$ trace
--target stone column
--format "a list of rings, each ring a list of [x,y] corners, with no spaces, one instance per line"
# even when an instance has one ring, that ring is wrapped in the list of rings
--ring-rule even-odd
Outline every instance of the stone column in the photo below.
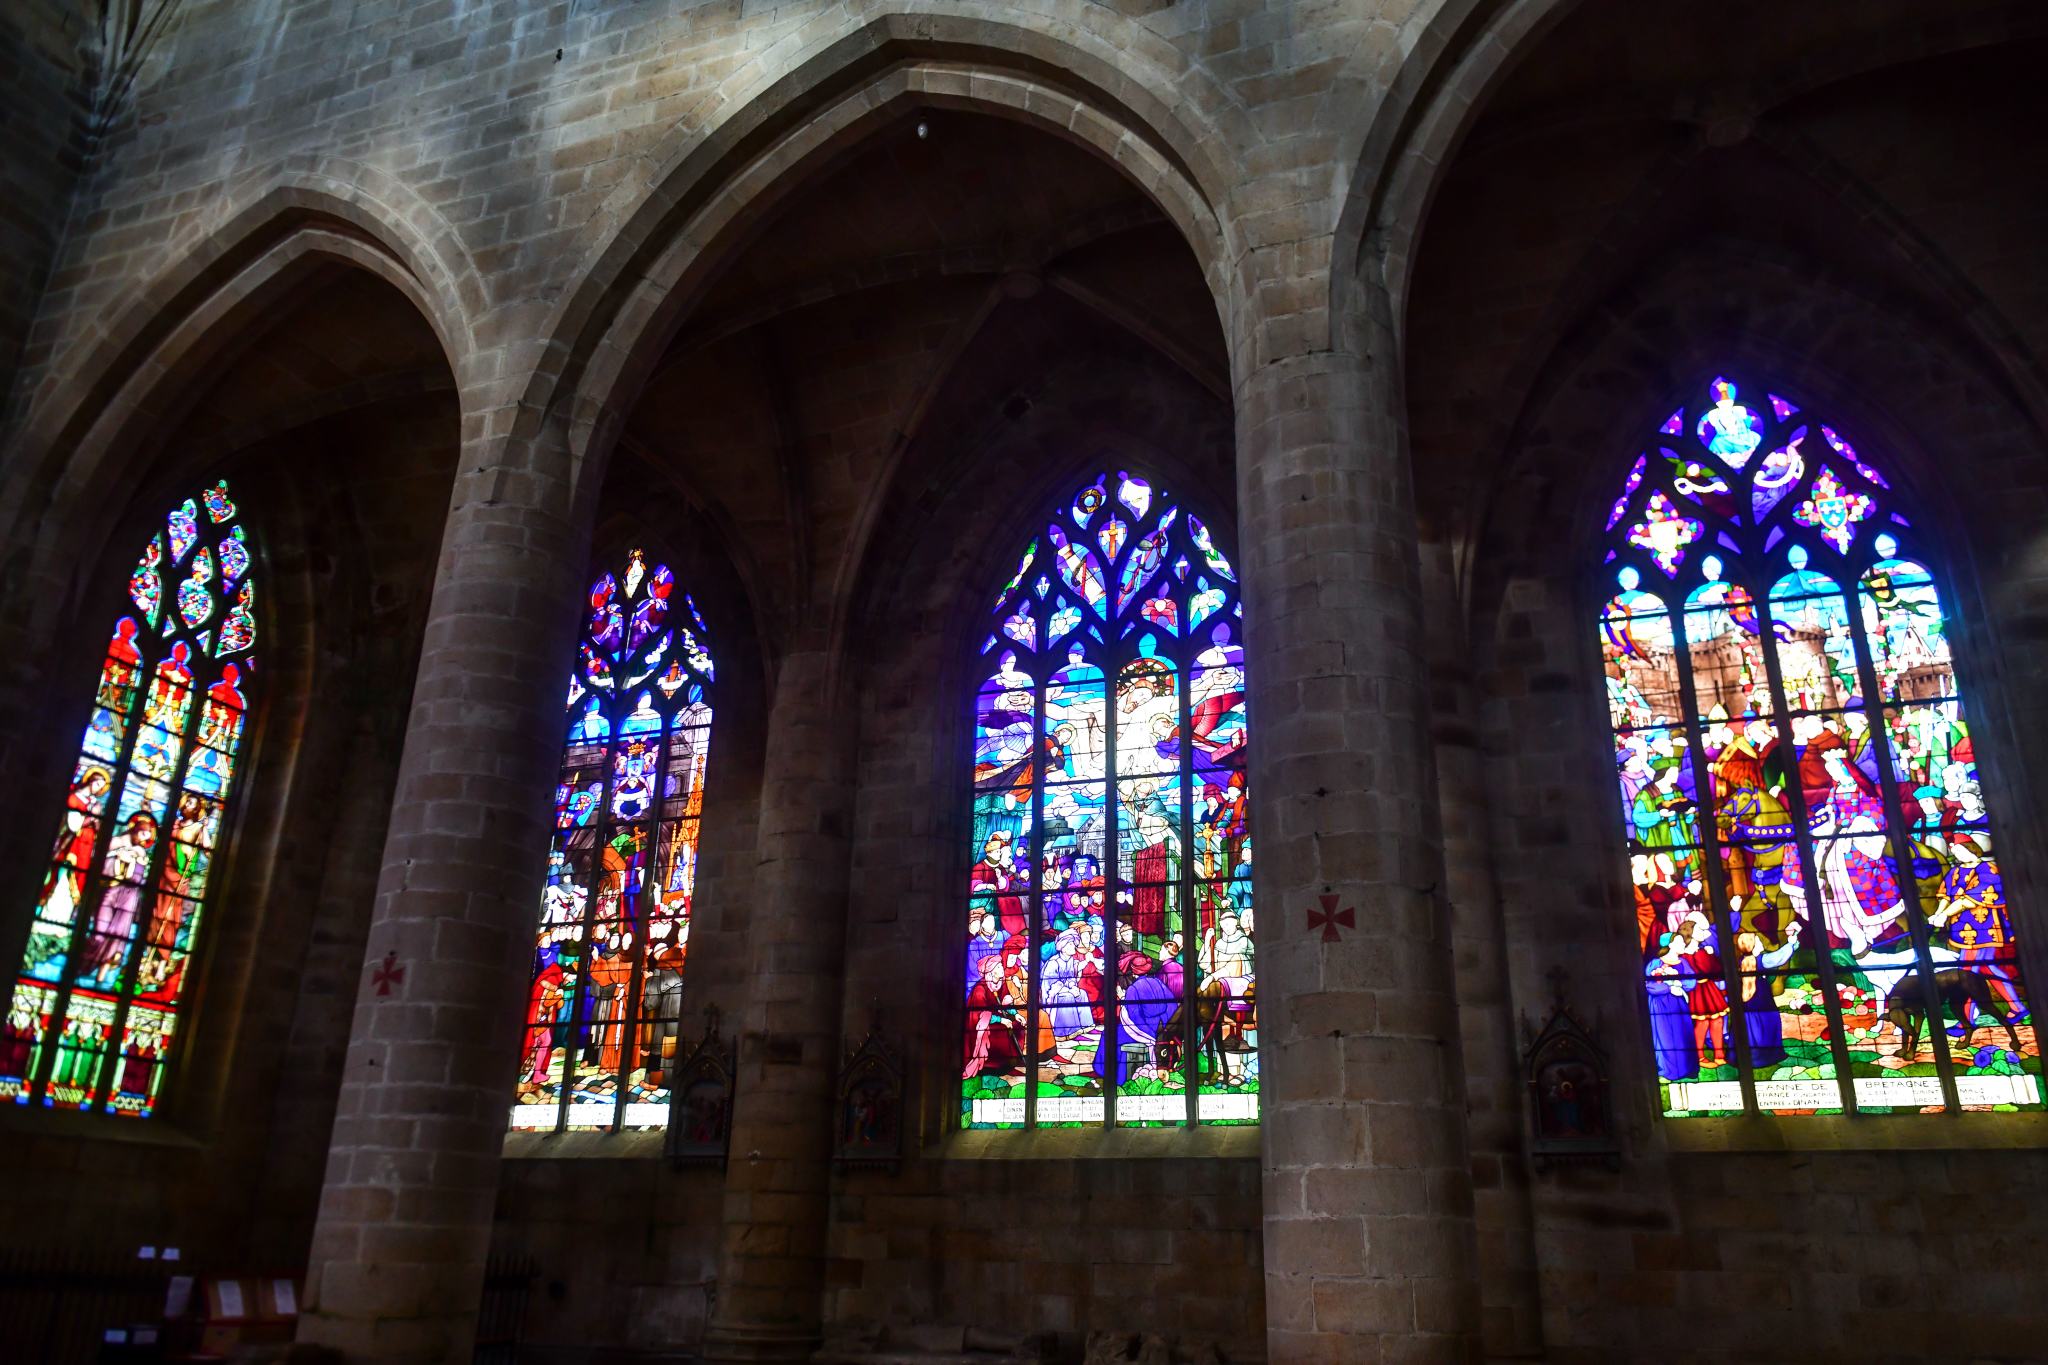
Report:
[[[1506,935],[1494,860],[1493,817],[1479,741],[1467,622],[1454,573],[1452,547],[1439,540],[1422,544],[1421,555],[1434,742],[1463,1052],[1485,1354],[1489,1360],[1540,1357],[1544,1351],[1529,1174],[1524,1154],[1524,1087],[1508,969]]]
[[[338,1348],[350,1362],[468,1365],[479,1305],[549,832],[548,807],[559,756],[562,687],[573,627],[581,542],[568,513],[567,460],[559,441],[513,442],[462,462],[444,538],[388,833],[309,1266],[299,1340]]]
[[[1370,333],[1370,356],[1312,315],[1255,324],[1254,357],[1238,390],[1240,525],[1246,591],[1261,1038],[1265,1268],[1270,1362],[1465,1362],[1478,1356],[1479,1315],[1460,1041],[1428,714],[1414,513],[1392,350],[1383,328]],[[1332,943],[1307,925],[1326,897],[1357,920]],[[1272,285],[1258,297],[1298,300],[1326,293],[1321,277]]]
[[[852,709],[837,705],[836,656],[818,649],[789,655],[778,670],[767,732],[755,901],[748,926],[748,999],[742,1030],[716,1307],[701,1355],[708,1361],[804,1361],[819,1344],[825,1270],[833,1100],[838,1066],[856,739]]]

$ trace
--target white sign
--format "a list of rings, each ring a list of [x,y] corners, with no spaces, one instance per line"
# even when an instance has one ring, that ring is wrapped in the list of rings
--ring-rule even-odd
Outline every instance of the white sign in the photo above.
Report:
[[[1073,1123],[1101,1123],[1105,1115],[1105,1101],[1101,1096],[1089,1097],[1072,1096],[1068,1097],[1043,1097],[1037,1101],[1036,1118],[1039,1124]]]
[[[1718,1111],[1729,1110],[1740,1112],[1743,1106],[1740,1083],[1733,1081],[1710,1081],[1706,1082],[1670,1082],[1667,1113],[1675,1114],[1696,1111]]]
[[[1145,1095],[1118,1096],[1117,1113],[1119,1121],[1136,1121],[1155,1120],[1184,1121],[1186,1116],[1186,1102],[1184,1096],[1171,1094],[1149,1094]]]
[[[972,1101],[972,1121],[977,1124],[998,1124],[1021,1125],[1025,1120],[1025,1099],[1018,1098],[978,1098]]]
[[[1931,1075],[1854,1077],[1854,1089],[1857,1105],[1872,1108],[1913,1108],[1940,1107],[1944,1102],[1939,1079]],[[1765,1112],[1841,1108],[1840,1089],[1834,1080],[1759,1080],[1755,1085],[1758,1108]],[[2037,1103],[2040,1093],[2033,1075],[1968,1075],[1957,1077],[1958,1099],[1965,1106]],[[1703,1111],[1741,1112],[1740,1083],[1731,1081],[1671,1082],[1668,1114]]]
[[[1957,1077],[1958,1100],[1965,1105],[1986,1105],[2006,1103],[2024,1105],[2039,1102],[2039,1093],[2035,1076],[2023,1074],[2019,1075],[1986,1075]]]
[[[1230,1093],[1226,1094],[1201,1094],[1198,1099],[1198,1118],[1204,1121],[1235,1120],[1239,1121],[1254,1120],[1258,1118],[1258,1098],[1256,1094]]]
[[[1919,1108],[1929,1106],[1942,1107],[1945,1103],[1938,1076],[1929,1075],[1914,1076],[1858,1077],[1853,1080],[1858,1106],[1876,1108],[1891,1106]]]
[[[670,1110],[668,1102],[640,1102],[630,1101],[624,1106],[623,1130],[666,1129]]]

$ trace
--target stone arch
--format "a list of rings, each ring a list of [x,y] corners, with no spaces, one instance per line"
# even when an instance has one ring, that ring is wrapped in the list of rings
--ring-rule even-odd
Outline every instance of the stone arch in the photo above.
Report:
[[[1153,142],[1137,137],[1105,112],[1030,75],[986,69],[963,72],[933,63],[897,67],[832,103],[703,195],[664,244],[649,247],[653,255],[589,342],[564,360],[563,379],[579,359],[582,372],[574,374],[578,453],[590,451],[595,435],[654,358],[643,353],[650,339],[666,334],[687,306],[689,294],[717,264],[721,246],[769,210],[807,177],[797,172],[850,147],[896,112],[921,105],[977,110],[1034,124],[1099,152],[1130,174],[1187,236],[1213,285],[1230,254],[1223,224],[1197,183],[1161,155]],[[595,272],[583,294],[604,286]]]
[[[1388,98],[1361,136],[1353,174],[1340,217],[1333,260],[1354,262],[1354,270],[1372,273],[1386,292],[1396,335],[1405,338],[1405,311],[1415,258],[1438,187],[1490,95],[1584,0],[1507,0],[1487,15],[1476,0],[1454,0],[1432,15],[1388,86]],[[1748,136],[1758,116],[1811,90],[1886,66],[2048,31],[2048,19],[2030,6],[2013,6],[2006,10],[1895,26],[1815,57],[1774,70],[1744,93],[1727,92],[1684,112],[1705,138]]]
[[[533,374],[522,409],[565,424],[574,461],[574,499],[589,499],[636,394],[697,295],[757,224],[822,167],[851,151],[892,117],[917,106],[969,110],[1026,123],[1094,151],[1134,180],[1190,243],[1220,309],[1231,295],[1226,283],[1235,255],[1206,184],[1221,172],[1193,175],[1169,143],[1122,117],[1114,102],[1094,103],[1032,72],[926,59],[887,67],[850,91],[837,92],[819,80],[813,112],[763,148],[733,147],[722,164],[747,156],[719,181],[720,162],[698,169],[695,157],[684,158],[675,174],[700,179],[655,193],[606,254],[606,264],[556,310],[557,362]],[[833,635],[841,633],[865,547],[892,478],[878,479],[859,515],[860,530],[832,595]]]
[[[221,189],[221,206],[198,221],[190,232],[159,244],[136,273],[148,281],[102,320],[73,326],[74,337],[38,383],[20,442],[26,450],[60,442],[110,389],[126,383],[184,320],[297,230],[323,225],[363,244],[385,261],[371,268],[414,297],[459,374],[469,351],[465,318],[476,311],[482,293],[477,270],[455,229],[408,184],[382,171],[340,158],[322,158],[312,166],[276,165],[248,173]]]
[[[1202,239],[1222,239],[1216,209],[1242,177],[1224,148],[1253,143],[1234,101],[1174,46],[1097,8],[1084,8],[1087,18],[1117,30],[1115,41],[1075,24],[1053,36],[1023,14],[1002,21],[932,13],[883,13],[850,31],[822,36],[771,80],[748,76],[775,64],[753,64],[735,75],[718,97],[729,113],[721,120],[714,114],[669,134],[579,234],[580,287],[557,307],[545,332],[571,351],[558,375],[572,372],[585,330],[609,332],[620,303],[605,298],[632,290],[632,277],[704,217],[705,204],[742,180],[743,168],[771,157],[785,170],[810,149],[787,150],[792,135],[840,101],[873,97],[891,72],[918,67],[940,74],[919,97],[1023,113],[1092,145],[1158,194],[1137,163],[1155,159],[1175,169],[1175,196],[1208,220]],[[989,78],[1027,83],[1022,99],[985,84]],[[1151,158],[1121,152],[1126,138],[1150,150]],[[1198,257],[1212,255],[1197,241]]]
[[[1493,407],[1482,434],[1466,446],[1476,461],[1506,460],[1534,419],[1532,395],[1565,353],[1578,354],[1615,321],[1617,301],[1639,299],[1660,273],[1683,271],[1697,253],[1682,249],[1623,278],[1615,266],[1701,152],[1723,144],[1762,149],[1845,213],[1851,231],[1890,263],[1881,277],[1849,278],[1831,263],[1821,271],[1826,285],[1871,304],[1886,280],[1905,284],[1921,324],[1955,362],[1996,380],[2041,430],[2048,431],[2048,394],[2017,330],[1978,284],[1905,214],[1786,120],[1761,119],[1762,113],[1835,82],[1899,63],[1980,48],[2048,25],[2039,15],[2015,11],[1932,25],[1904,25],[1882,29],[1828,58],[1770,68],[1757,82],[1751,102],[1739,116],[1714,100],[1651,109],[1638,98],[1574,114],[1568,101],[1544,130],[1608,119],[1651,117],[1690,127],[1690,140],[1667,150],[1630,190],[1603,213],[1598,229],[1535,314],[1518,331],[1501,391],[1510,401]],[[1462,145],[1460,128],[1440,156],[1409,158],[1393,174],[1410,197],[1402,210],[1390,199],[1366,237],[1381,244],[1385,306],[1409,393],[1426,393],[1433,379],[1413,371],[1420,358],[1402,312],[1413,286],[1415,257],[1433,201]],[[1497,484],[1494,494],[1459,506],[1453,560],[1461,607],[1472,607],[1471,629],[1483,632],[1484,610],[1474,599],[1481,531],[1501,495]],[[1733,251],[1731,258],[1770,271],[1777,246]],[[1558,12],[1522,45],[1530,48],[1569,13]],[[1519,123],[1503,135],[1508,142],[1528,135]],[[1483,149],[1492,156],[1504,138],[1489,136]],[[1359,280],[1371,268],[1363,240]],[[1512,65],[1496,72],[1495,83],[1512,75]],[[1480,112],[1474,100],[1466,124]]]
[[[1600,864],[1574,872],[1534,857],[1520,876],[1504,869],[1511,951],[1529,956],[1543,936],[1578,943],[1610,1009],[1639,1007],[1617,991],[1634,979],[1611,929],[1630,898],[1609,807],[1612,777],[1601,757],[1606,719],[1591,625],[1599,606],[1590,583],[1603,512],[1627,470],[1625,448],[1719,366],[1745,367],[1858,424],[1860,449],[1882,451],[1885,470],[1933,542],[1975,732],[1984,738],[1985,790],[2007,839],[2008,881],[2019,888],[2043,885],[2041,802],[2024,775],[2042,760],[2037,705],[2021,681],[2041,667],[2040,627],[2027,588],[2042,555],[2038,531],[2012,512],[2048,457],[2048,440],[1997,367],[1962,335],[1942,337],[1835,281],[1814,282],[1781,261],[1710,252],[1675,260],[1613,292],[1542,368],[1515,423],[1486,514],[1474,533],[1470,615],[1474,671],[1495,681],[1481,719],[1497,773],[1514,764],[1548,773],[1499,814],[1504,849],[1600,849]],[[1633,1036],[1617,1056],[1618,1104],[1644,1106],[1655,1085],[1639,1076],[1650,1064]],[[2043,971],[2038,914],[2019,922],[2026,971]]]
[[[33,580],[80,547],[67,540],[76,522],[67,509],[140,478],[198,375],[245,343],[268,310],[279,306],[322,264],[338,264],[362,270],[390,285],[411,302],[439,339],[451,371],[460,376],[469,347],[457,279],[442,257],[359,194],[345,199],[297,184],[272,188],[218,230],[189,247],[104,329],[95,344],[80,343],[43,385],[45,394],[17,443],[19,455],[0,500],[14,515],[0,526],[0,540],[17,544],[12,581]],[[37,527],[24,553],[22,528]],[[451,232],[436,247],[454,242]]]
[[[1388,315],[1398,337],[1414,248],[1436,186],[1489,94],[1581,0],[1506,0],[1490,7],[1485,0],[1448,0],[1415,23],[1399,64],[1384,79],[1385,95],[1365,125],[1350,136],[1338,161],[1351,170],[1332,245],[1332,296],[1341,296],[1352,276],[1369,273],[1390,296]]]

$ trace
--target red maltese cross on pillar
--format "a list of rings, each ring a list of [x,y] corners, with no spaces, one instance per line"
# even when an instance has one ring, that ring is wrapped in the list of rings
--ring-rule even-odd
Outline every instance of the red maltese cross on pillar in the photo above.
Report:
[[[1340,910],[1336,908],[1340,897],[1336,895],[1326,894],[1318,896],[1322,906],[1321,912],[1313,909],[1307,911],[1307,926],[1309,930],[1321,929],[1323,942],[1341,942],[1339,927],[1356,928],[1354,911],[1350,906]]]
[[[388,952],[382,964],[374,967],[372,981],[379,996],[389,996],[394,985],[403,985],[405,968],[397,964],[396,950]]]

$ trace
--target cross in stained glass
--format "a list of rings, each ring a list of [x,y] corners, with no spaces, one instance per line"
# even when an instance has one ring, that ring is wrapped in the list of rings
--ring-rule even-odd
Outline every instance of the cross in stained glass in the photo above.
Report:
[[[1674,576],[1684,556],[1684,547],[1699,537],[1702,530],[1701,522],[1683,515],[1664,493],[1656,492],[1648,500],[1645,520],[1631,527],[1628,534],[1630,543],[1650,551],[1666,576]]]
[[[1848,490],[1837,478],[1832,470],[1824,466],[1808,498],[1793,510],[1794,518],[1800,525],[1819,528],[1823,536],[1832,543],[1839,553],[1846,554],[1855,535],[1855,523],[1870,516],[1874,503],[1868,496]]]

